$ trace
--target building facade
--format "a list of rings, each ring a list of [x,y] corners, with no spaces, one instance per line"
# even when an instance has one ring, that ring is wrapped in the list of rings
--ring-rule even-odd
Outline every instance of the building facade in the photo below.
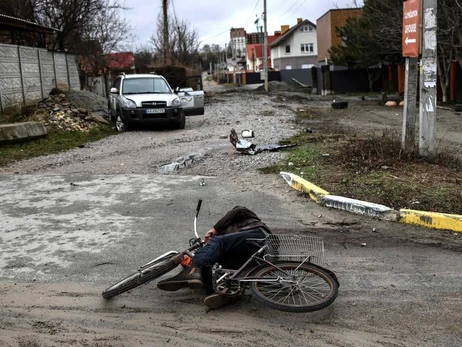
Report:
[[[287,26],[281,26],[281,36],[270,44],[271,54],[271,65],[277,70],[305,69],[309,69],[318,65],[318,53],[317,32],[316,25],[308,20],[304,20],[298,17],[297,24],[293,27],[287,30]]]
[[[239,58],[245,56],[246,48],[246,42],[247,38],[246,35],[246,31],[242,28],[231,28],[230,33],[230,41],[229,45],[231,52],[232,57]]]
[[[264,48],[264,43],[247,43],[246,48],[246,65],[247,71],[256,72],[260,72],[263,68],[264,62],[263,58]],[[281,36],[281,31],[275,31],[274,35],[268,36],[268,45],[267,52],[268,68],[272,68],[271,53],[270,45]]]
[[[317,24],[318,60],[321,65],[329,64],[330,56],[329,51],[331,47],[341,45],[342,39],[336,33],[336,27],[343,27],[349,17],[353,17],[360,16],[362,9],[360,8],[351,8],[349,9],[332,9],[327,12],[317,20]]]

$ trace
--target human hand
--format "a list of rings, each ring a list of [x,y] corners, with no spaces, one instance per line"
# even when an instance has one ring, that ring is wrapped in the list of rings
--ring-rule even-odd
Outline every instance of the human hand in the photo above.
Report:
[[[218,233],[216,229],[213,228],[206,232],[206,233],[204,237],[204,241],[206,244],[211,237],[212,239],[212,237],[217,235]]]

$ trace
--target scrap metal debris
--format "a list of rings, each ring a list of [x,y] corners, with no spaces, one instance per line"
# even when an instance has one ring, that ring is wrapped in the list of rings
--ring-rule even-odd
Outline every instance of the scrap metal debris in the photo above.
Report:
[[[161,173],[166,173],[178,171],[202,159],[203,158],[201,154],[192,154],[186,157],[180,157],[176,159],[171,163],[162,165],[158,168],[158,172]]]
[[[235,147],[238,152],[243,154],[254,155],[260,153],[264,151],[276,151],[280,149],[292,147],[296,146],[298,144],[286,144],[288,145],[270,144],[256,145],[246,140],[240,139],[239,138],[235,130],[231,128],[230,139],[231,144]]]

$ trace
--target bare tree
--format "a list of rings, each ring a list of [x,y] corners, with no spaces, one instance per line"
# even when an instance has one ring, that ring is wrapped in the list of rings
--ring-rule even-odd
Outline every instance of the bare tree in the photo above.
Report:
[[[167,61],[174,64],[179,64],[191,66],[198,62],[199,52],[198,32],[186,21],[182,20],[178,20],[174,17],[170,16],[168,19],[168,37],[164,36],[165,31],[164,18],[161,12],[158,17],[157,27],[157,31],[151,36],[150,41],[153,47],[155,54],[163,57],[167,57]],[[168,40],[168,45],[169,49],[166,51],[167,44],[166,46],[165,40]]]
[[[22,1],[0,0],[2,2],[9,5],[10,13],[25,19],[32,20],[43,25],[59,29],[52,44],[55,49],[65,50],[66,49],[71,50],[76,39],[80,39],[83,34],[97,19],[101,17],[102,12],[113,11],[126,8],[122,0],[30,0]]]
[[[121,16],[121,10],[118,4],[114,7],[114,3],[109,0],[102,0],[103,7],[99,10],[85,28],[82,29],[78,38],[74,41],[73,46],[74,51],[87,58],[88,63],[91,67],[93,74],[97,75],[105,68],[104,55],[111,52],[129,50],[130,43],[130,39],[132,32],[127,20]]]

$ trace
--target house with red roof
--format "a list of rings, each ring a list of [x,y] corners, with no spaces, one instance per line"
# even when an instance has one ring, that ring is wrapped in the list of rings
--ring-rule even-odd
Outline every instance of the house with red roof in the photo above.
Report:
[[[251,44],[246,44],[246,67],[247,71],[258,72],[263,69],[263,58],[264,48],[262,43],[255,43]],[[268,36],[268,45],[267,54],[268,68],[272,68],[271,61],[271,53],[270,44],[280,37],[282,32],[276,31],[274,35]]]

